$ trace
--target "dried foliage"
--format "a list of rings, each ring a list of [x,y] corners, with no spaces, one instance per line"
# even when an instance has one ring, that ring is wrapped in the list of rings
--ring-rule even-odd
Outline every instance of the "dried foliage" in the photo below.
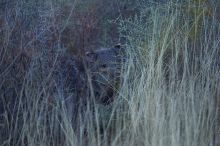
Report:
[[[95,0],[18,0],[1,0],[0,5],[0,145],[93,145],[97,146],[112,145],[159,145],[180,146],[185,145],[202,146],[208,145],[213,146],[218,139],[219,128],[220,82],[219,78],[220,64],[219,38],[220,34],[219,25],[219,1],[203,0],[183,0],[176,2],[155,1],[113,0],[109,1]],[[111,46],[119,42],[123,43],[123,55],[117,52],[121,48]],[[99,50],[100,46],[106,46],[106,48]]]

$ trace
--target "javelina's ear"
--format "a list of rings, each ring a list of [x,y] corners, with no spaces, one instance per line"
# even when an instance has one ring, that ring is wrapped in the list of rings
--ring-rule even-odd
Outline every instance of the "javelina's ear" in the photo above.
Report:
[[[121,48],[121,44],[119,43],[115,45],[114,48],[120,49]]]
[[[118,54],[124,54],[125,53],[125,49],[122,47],[120,43],[119,43],[115,45],[114,48],[115,52]]]
[[[87,52],[86,53],[86,60],[90,62],[95,62],[96,61],[98,56],[97,55],[95,52],[91,51]]]

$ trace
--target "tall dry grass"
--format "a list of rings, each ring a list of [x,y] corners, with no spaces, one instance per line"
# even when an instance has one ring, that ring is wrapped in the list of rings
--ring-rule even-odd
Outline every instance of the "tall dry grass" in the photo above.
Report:
[[[61,35],[58,31],[55,41],[51,41],[50,37],[57,33],[49,31],[50,27],[59,28],[55,22],[55,16],[45,14],[54,14],[55,10],[50,3],[44,13],[39,14],[42,19],[37,26],[31,29],[33,38],[27,42],[12,33],[18,25],[13,24],[9,25],[8,17],[14,20],[12,16],[3,17],[7,20],[1,29],[1,39],[0,82],[1,95],[0,139],[1,145],[37,145],[41,146],[52,145],[83,146],[87,145],[96,146],[108,145],[115,146],[195,146],[215,146],[216,136],[219,130],[218,112],[220,88],[220,72],[219,25],[214,11],[210,17],[201,12],[191,15],[184,9],[190,9],[190,3],[172,3],[147,6],[141,5],[139,15],[133,19],[125,19],[120,21],[120,28],[121,36],[126,40],[125,44],[127,59],[122,69],[120,87],[115,89],[117,95],[113,103],[109,105],[102,105],[87,97],[88,101],[85,105],[79,103],[76,110],[70,110],[66,104],[65,100],[74,96],[75,92],[67,92],[55,78],[56,72],[56,66],[63,49],[60,41]],[[35,55],[27,55],[23,52],[28,48],[37,48]],[[22,48],[14,54],[15,47]],[[20,16],[16,8],[15,15]],[[12,44],[20,44],[15,46]]]

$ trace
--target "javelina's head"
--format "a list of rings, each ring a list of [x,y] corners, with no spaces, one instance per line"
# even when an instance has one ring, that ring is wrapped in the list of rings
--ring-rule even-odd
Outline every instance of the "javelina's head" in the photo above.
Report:
[[[103,79],[103,80],[107,80],[110,76],[110,81],[115,75],[116,72],[117,74],[120,70],[121,65],[123,57],[123,49],[118,45],[112,48],[102,48],[98,50],[86,53],[86,58],[88,65],[88,67],[93,75],[101,75],[107,79]]]
[[[112,48],[104,48],[91,52],[87,52],[86,54],[86,58],[88,65],[88,67],[91,73],[92,81],[94,88],[95,92],[101,96],[107,96],[109,99],[109,96],[113,96],[113,95],[109,95],[110,93],[112,94],[113,91],[109,91],[110,89],[112,90],[117,82],[119,82],[120,78],[119,76],[120,76],[121,67],[124,54],[124,49],[119,46],[121,45],[118,45]]]

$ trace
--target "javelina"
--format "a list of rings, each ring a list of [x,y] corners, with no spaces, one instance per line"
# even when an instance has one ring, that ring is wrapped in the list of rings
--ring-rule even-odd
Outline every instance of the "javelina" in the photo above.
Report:
[[[74,108],[78,108],[75,104],[86,104],[88,97],[91,97],[92,92],[95,97],[96,101],[102,104],[108,104],[113,101],[113,97],[115,93],[115,87],[119,84],[120,78],[120,73],[121,65],[123,58],[123,49],[118,45],[112,48],[104,48],[96,50],[91,52],[87,52],[84,57],[80,59],[76,56],[72,57],[64,57],[60,59],[59,72],[59,85],[64,91],[68,95],[71,91],[71,97],[67,95],[68,99],[65,99],[68,104],[72,108],[75,106]],[[91,85],[89,85],[89,80],[87,79],[91,79]],[[89,87],[92,85],[92,88]]]

